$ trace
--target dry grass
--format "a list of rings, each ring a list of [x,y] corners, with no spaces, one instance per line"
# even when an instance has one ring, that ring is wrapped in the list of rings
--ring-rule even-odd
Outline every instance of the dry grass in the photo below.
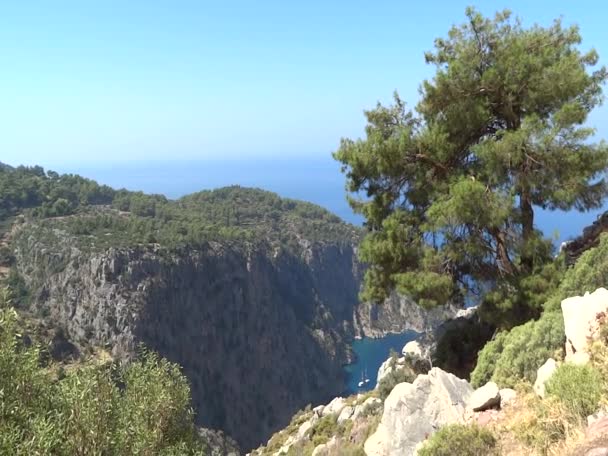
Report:
[[[564,456],[573,454],[574,450],[584,440],[584,424],[578,417],[574,416],[559,402],[550,398],[542,400],[529,391],[520,391],[518,397],[501,412],[498,420],[490,425],[497,438],[503,455],[509,456],[530,455],[534,454],[552,456]]]

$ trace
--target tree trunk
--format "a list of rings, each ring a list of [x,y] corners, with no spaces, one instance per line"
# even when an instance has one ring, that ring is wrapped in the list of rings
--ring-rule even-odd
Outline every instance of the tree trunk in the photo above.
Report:
[[[524,191],[520,196],[520,208],[521,214],[523,249],[521,257],[521,264],[523,272],[527,273],[531,273],[533,268],[533,252],[532,252],[529,244],[533,237],[534,219],[534,212],[530,196],[528,191]]]

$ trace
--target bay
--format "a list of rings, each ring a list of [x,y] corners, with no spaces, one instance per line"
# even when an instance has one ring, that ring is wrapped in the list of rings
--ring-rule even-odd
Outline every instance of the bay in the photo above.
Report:
[[[387,335],[381,338],[368,338],[358,339],[353,342],[353,349],[357,358],[355,362],[344,367],[346,378],[346,389],[345,394],[349,395],[367,391],[375,388],[377,381],[377,372],[382,363],[389,357],[391,348],[400,354],[403,347],[406,343],[417,338],[420,334],[414,331],[407,331],[402,333]],[[370,380],[361,387],[357,386],[364,376]]]

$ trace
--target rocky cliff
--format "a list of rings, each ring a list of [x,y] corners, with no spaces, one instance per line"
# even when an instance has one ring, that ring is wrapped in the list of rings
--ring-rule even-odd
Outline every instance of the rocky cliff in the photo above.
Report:
[[[110,248],[99,253],[77,248],[78,240],[59,230],[37,226],[23,228],[14,239],[17,268],[32,291],[31,308],[65,330],[71,340],[80,346],[106,346],[119,360],[133,357],[140,342],[182,366],[192,385],[193,402],[201,424],[227,431],[245,448],[254,446],[287,421],[294,412],[308,403],[322,401],[340,393],[343,386],[342,364],[350,358],[347,342],[352,332],[351,316],[357,303],[358,273],[352,245],[309,244],[302,255],[263,244],[252,246],[209,243],[206,248],[169,253],[157,247],[143,246],[126,249]]]
[[[438,317],[427,318],[411,303],[396,297],[379,311],[368,305],[358,307],[358,293],[362,270],[356,259],[354,242],[325,242],[300,239],[298,249],[291,249],[270,243],[208,242],[204,248],[168,250],[156,245],[142,245],[127,247],[91,248],[86,239],[61,228],[56,222],[29,222],[15,232],[12,242],[18,271],[31,290],[30,309],[63,330],[70,340],[84,350],[90,346],[107,347],[117,359],[128,359],[136,355],[138,345],[143,344],[182,366],[192,385],[193,400],[200,424],[225,431],[246,448],[256,446],[288,421],[295,411],[310,403],[321,403],[343,391],[343,364],[351,360],[349,343],[353,336],[380,336],[390,331],[423,330]]]

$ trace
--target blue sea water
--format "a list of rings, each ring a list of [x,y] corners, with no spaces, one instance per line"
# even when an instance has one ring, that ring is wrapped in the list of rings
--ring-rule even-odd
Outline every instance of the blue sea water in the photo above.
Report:
[[[409,331],[399,334],[390,334],[384,337],[375,339],[370,338],[366,338],[355,340],[353,344],[353,349],[357,357],[356,363],[345,366],[346,380],[346,389],[345,394],[354,394],[358,392],[364,392],[375,388],[377,381],[377,373],[380,366],[389,356],[391,348],[400,354],[403,347],[406,343],[416,338],[420,335],[413,331]],[[362,387],[357,386],[365,373],[370,381]]]

